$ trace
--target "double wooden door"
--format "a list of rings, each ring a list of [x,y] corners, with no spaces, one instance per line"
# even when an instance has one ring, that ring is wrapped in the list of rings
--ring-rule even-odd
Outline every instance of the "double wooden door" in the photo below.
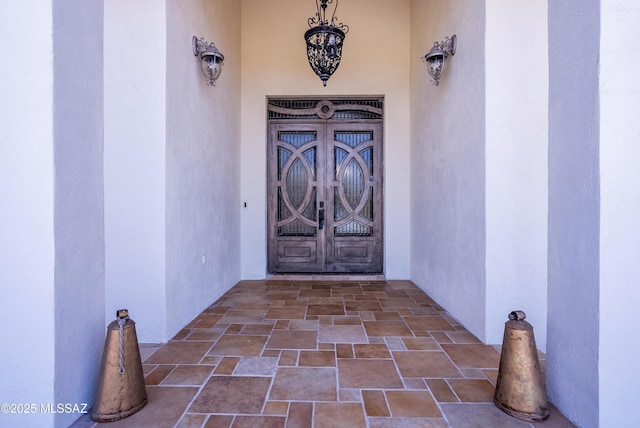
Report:
[[[382,122],[377,120],[359,121],[327,120],[288,120],[270,121],[268,141],[268,265],[270,273],[381,273],[383,268],[382,231]]]

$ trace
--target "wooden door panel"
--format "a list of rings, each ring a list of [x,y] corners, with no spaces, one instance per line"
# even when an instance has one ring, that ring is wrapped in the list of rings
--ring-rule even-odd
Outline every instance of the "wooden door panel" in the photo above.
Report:
[[[373,242],[360,241],[354,242],[351,240],[336,240],[334,246],[336,254],[336,259],[343,263],[371,263],[373,259]]]
[[[293,265],[303,263],[315,263],[318,261],[317,240],[301,240],[303,239],[287,240],[279,239],[277,243],[278,262],[280,265],[285,264],[289,264]]]
[[[279,124],[270,126],[268,158],[268,226],[269,230],[268,253],[268,266],[270,272],[320,272],[324,270],[325,258],[325,236],[319,232],[318,217],[318,198],[324,198],[324,185],[317,185],[324,182],[324,152],[319,150],[319,143],[325,140],[325,127],[321,125],[309,125],[297,124]]]
[[[327,223],[328,232],[327,237],[327,272],[382,272],[382,208],[381,123],[329,123],[327,129],[327,156],[329,163],[327,170],[331,175],[328,179],[328,211],[332,214]]]

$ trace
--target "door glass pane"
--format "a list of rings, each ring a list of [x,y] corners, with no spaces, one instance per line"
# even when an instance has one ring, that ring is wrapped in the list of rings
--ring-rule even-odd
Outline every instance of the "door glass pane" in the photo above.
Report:
[[[335,131],[334,140],[345,145],[339,146],[334,146],[334,160],[335,172],[334,179],[338,181],[337,186],[334,190],[334,221],[339,224],[333,228],[335,236],[344,237],[367,237],[373,235],[373,227],[364,223],[373,220],[373,189],[369,183],[373,180],[373,147],[369,146],[359,151],[355,149],[373,139],[373,131]],[[359,212],[354,212],[364,197],[366,200]],[[360,162],[355,156],[359,157],[364,162]]]
[[[279,146],[278,151],[278,159],[277,178],[279,182],[282,178],[282,172],[285,165],[292,153],[288,150],[285,149]]]
[[[278,223],[277,232],[278,236],[301,236],[305,237],[316,236],[316,185],[315,181],[317,173],[316,157],[317,153],[317,146],[313,145],[302,153],[299,149],[305,145],[315,141],[317,136],[315,131],[280,131],[278,135],[280,146],[278,150],[278,180],[283,184],[277,188],[277,213]],[[305,199],[311,190],[311,199],[305,204]],[[290,201],[290,207],[285,203],[286,197]],[[288,150],[283,145],[288,146]]]
[[[305,151],[303,154],[309,165],[311,169],[312,173],[312,179],[316,180],[316,148],[314,145],[314,147],[310,149]]]
[[[374,160],[374,156],[373,149],[371,147],[359,152],[359,154],[364,161],[368,168],[368,172],[364,172],[370,177],[370,180],[373,180]],[[363,217],[369,220],[374,220],[373,207],[373,189],[374,188],[370,187],[367,201],[364,206],[362,210],[359,214]]]
[[[342,182],[344,192],[346,199],[345,203],[347,203],[352,210],[356,208],[362,197],[365,188],[364,175],[361,166],[353,157],[346,167]]]
[[[334,228],[335,236],[344,237],[363,236],[372,236],[373,232],[372,227],[363,224],[354,220],[352,220],[342,225]]]
[[[372,170],[373,172],[373,148],[369,148],[364,150],[359,152],[359,153],[361,157],[364,161],[368,168],[366,175],[371,176],[373,175]]]
[[[303,145],[316,140],[317,133],[314,131],[278,131],[278,140],[293,146],[296,148],[300,148]]]
[[[343,162],[348,155],[348,152],[340,148],[336,147],[334,150],[334,164],[335,166],[334,179],[338,179],[338,173],[341,167]]]
[[[287,236],[290,237],[297,236],[312,237],[316,235],[316,228],[305,224],[300,221],[296,219],[293,222],[283,226],[278,227],[278,236],[283,237]]]
[[[290,211],[287,207],[284,201],[281,188],[278,188],[277,191],[278,195],[277,196],[277,216],[278,222],[282,221],[287,219],[292,215]]]
[[[371,186],[369,189],[369,193],[367,201],[364,205],[363,209],[362,210],[359,214],[363,217],[369,220],[373,220],[374,219],[373,206],[373,189]]]
[[[348,216],[350,214],[347,210],[343,205],[341,201],[338,188],[334,188],[334,220],[340,220]]]
[[[334,135],[334,139],[339,142],[348,145],[353,148],[365,142],[373,139],[373,131],[336,131]]]
[[[285,190],[294,208],[299,209],[307,192],[307,189],[309,184],[308,179],[308,175],[300,159],[296,159],[291,165],[287,174],[286,181],[286,188]]]

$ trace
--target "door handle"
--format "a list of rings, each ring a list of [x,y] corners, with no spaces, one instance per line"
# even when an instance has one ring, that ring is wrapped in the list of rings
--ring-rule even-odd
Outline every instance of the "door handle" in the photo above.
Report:
[[[319,230],[322,230],[324,226],[325,214],[324,206],[324,202],[319,202],[319,209],[320,207],[318,214],[318,226]]]

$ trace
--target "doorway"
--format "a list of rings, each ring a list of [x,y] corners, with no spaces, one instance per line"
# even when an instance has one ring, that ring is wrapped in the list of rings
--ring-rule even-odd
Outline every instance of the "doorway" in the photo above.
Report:
[[[268,99],[268,114],[267,187],[268,267],[269,273],[383,273],[383,186],[382,140],[383,98],[372,98],[291,99],[273,98]]]

